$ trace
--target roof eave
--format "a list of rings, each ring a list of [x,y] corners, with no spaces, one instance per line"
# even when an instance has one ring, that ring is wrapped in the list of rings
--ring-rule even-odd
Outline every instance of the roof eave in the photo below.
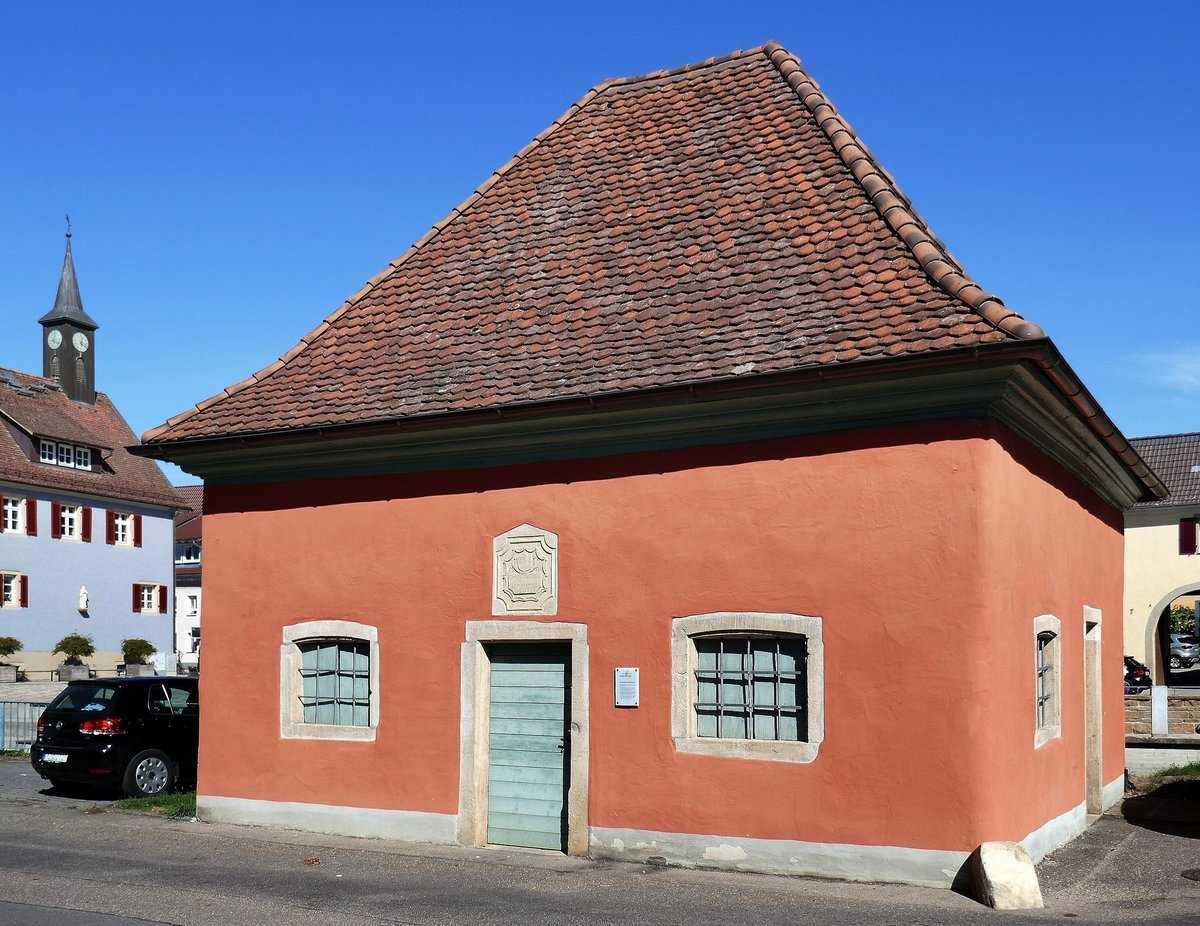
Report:
[[[299,428],[171,440],[155,438],[129,448],[131,453],[181,464],[232,454],[252,454],[259,450],[319,442],[368,441],[392,434],[477,429],[560,417],[579,412],[614,413],[754,395],[764,395],[807,387],[830,386],[928,373],[1016,362],[1031,365],[1052,392],[1068,405],[1075,419],[1139,486],[1135,492],[1112,492],[1109,501],[1121,508],[1138,501],[1165,497],[1166,488],[1101,409],[1049,340],[1010,341],[932,354],[855,361],[834,366],[810,366],[783,373],[741,376],[628,392],[540,401],[450,413],[443,412],[346,424],[311,425]],[[1043,425],[1029,424],[1035,430]]]

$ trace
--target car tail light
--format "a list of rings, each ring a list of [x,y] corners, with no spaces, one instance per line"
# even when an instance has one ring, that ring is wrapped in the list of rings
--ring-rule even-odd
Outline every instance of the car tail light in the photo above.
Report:
[[[46,722],[44,716],[39,716],[37,723],[37,729],[39,736],[44,730]]]
[[[125,730],[123,721],[119,718],[100,718],[86,720],[81,723],[79,729],[82,734],[89,735],[110,735],[123,734]]]

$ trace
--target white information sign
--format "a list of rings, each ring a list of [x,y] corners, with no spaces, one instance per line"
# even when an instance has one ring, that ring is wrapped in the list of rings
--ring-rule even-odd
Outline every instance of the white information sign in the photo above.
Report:
[[[615,707],[638,707],[640,698],[640,668],[615,668]]]

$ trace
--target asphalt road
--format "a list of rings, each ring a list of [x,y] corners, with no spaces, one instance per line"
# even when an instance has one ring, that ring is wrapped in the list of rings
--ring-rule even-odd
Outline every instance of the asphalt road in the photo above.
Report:
[[[755,926],[869,924],[961,924],[1042,921],[1070,916],[1076,922],[1199,923],[1200,883],[1180,877],[1180,862],[1200,868],[1200,830],[1159,819],[1155,829],[1105,817],[1080,842],[1042,865],[1048,910],[1025,913],[996,913],[950,891],[664,868],[573,859],[550,853],[423,846],[177,821],[109,809],[107,795],[60,796],[45,786],[22,759],[0,759],[0,922],[6,926],[124,926],[135,923],[221,926],[321,924],[327,926],[474,924],[628,926],[751,923]],[[1139,871],[1126,871],[1140,859]]]

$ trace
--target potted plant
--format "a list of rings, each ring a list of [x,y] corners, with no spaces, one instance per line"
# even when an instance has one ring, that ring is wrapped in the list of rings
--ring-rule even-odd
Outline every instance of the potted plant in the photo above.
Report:
[[[78,679],[87,679],[90,675],[90,668],[82,660],[94,656],[95,650],[92,638],[78,633],[73,633],[67,635],[58,642],[52,652],[64,655],[64,662],[59,668],[59,680],[68,681]]]
[[[121,646],[125,664],[125,673],[130,676],[154,674],[154,667],[146,664],[146,660],[155,652],[155,646],[147,640],[139,638],[128,638],[123,640]]]
[[[23,643],[12,636],[2,636],[0,640],[0,682],[15,682],[17,678],[17,667],[1,660],[6,660],[16,652],[23,648]]]

